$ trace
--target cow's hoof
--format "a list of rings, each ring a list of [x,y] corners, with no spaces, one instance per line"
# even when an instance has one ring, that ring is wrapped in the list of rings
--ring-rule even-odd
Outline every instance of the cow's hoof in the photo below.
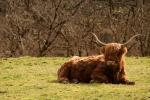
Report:
[[[94,80],[90,80],[90,83],[100,83],[98,81]]]
[[[130,81],[126,83],[129,85],[135,85],[135,82],[132,82]]]
[[[64,80],[59,83],[67,84],[70,82],[68,80]]]
[[[90,80],[90,83],[94,83],[95,81],[94,80]]]
[[[78,84],[80,82],[76,79],[74,79],[73,78],[72,83]]]
[[[127,80],[126,80],[124,84],[131,85],[135,85],[135,82]]]
[[[70,83],[68,81],[63,81],[62,83],[66,84]]]

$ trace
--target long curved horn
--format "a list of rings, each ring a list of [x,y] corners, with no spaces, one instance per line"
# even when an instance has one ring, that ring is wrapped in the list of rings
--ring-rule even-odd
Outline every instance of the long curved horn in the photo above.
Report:
[[[120,45],[126,45],[136,37],[142,34],[137,34],[133,36],[128,40],[128,41]]]
[[[107,45],[107,44],[99,40],[97,36],[93,33],[92,34],[95,38],[98,43],[103,45],[103,46]]]

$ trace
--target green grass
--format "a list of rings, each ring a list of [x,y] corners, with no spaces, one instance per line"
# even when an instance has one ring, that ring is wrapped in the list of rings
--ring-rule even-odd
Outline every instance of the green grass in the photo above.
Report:
[[[0,59],[0,100],[146,100],[150,99],[150,58],[146,57],[141,58],[129,57],[126,58],[126,70],[128,74],[129,79],[135,81],[136,83],[134,86],[126,85],[101,84],[96,83],[90,84],[82,84],[84,83],[76,84],[61,84],[56,82],[57,76],[57,72],[58,68],[69,58],[57,57],[44,57],[40,58],[32,57],[19,57],[21,58],[16,58]]]

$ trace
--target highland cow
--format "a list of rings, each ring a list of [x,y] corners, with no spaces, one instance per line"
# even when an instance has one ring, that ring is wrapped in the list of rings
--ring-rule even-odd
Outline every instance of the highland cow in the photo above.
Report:
[[[84,82],[88,83],[91,82],[105,83],[124,84],[136,84],[133,82],[128,80],[125,70],[125,62],[124,57],[127,52],[127,48],[124,46],[127,44],[134,38],[139,35],[132,36],[130,40],[123,44],[117,43],[110,43],[106,44],[100,41],[95,34],[93,34],[97,41],[98,42],[104,46],[101,51],[102,51],[102,55],[92,56],[84,57],[80,57],[76,56],[72,58],[68,61],[64,63],[58,71],[58,81],[62,83],[67,83],[71,82],[75,83]]]

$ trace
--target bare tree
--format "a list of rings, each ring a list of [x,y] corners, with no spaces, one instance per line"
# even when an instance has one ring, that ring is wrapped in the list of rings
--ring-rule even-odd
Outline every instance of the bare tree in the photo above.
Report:
[[[129,50],[129,55],[136,55],[145,56],[150,55],[150,32],[149,28],[150,22],[149,18],[150,12],[150,3],[148,3],[148,0],[120,0],[122,1],[114,0],[67,0],[6,0],[4,4],[3,1],[0,1],[0,35],[1,42],[0,45],[0,55],[15,56],[31,55],[32,56],[70,56],[77,55],[82,56],[96,54],[100,51],[91,34],[92,32],[96,34],[102,41],[107,43],[112,42],[118,42],[122,43],[132,36],[136,34],[142,34],[142,36],[136,39],[128,46]],[[5,6],[1,6],[2,3]]]

